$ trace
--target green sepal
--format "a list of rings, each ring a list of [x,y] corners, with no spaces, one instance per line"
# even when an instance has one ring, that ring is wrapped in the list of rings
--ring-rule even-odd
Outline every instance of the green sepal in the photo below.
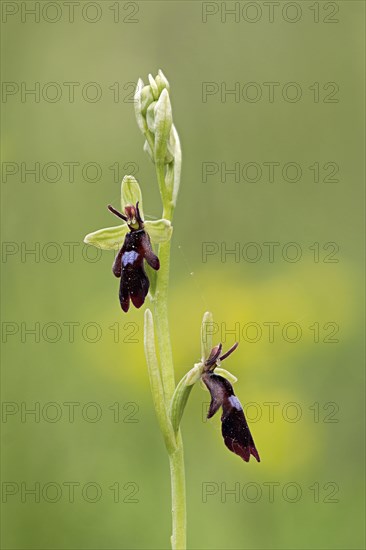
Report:
[[[126,205],[136,205],[137,202],[139,202],[139,210],[143,219],[143,208],[142,195],[140,187],[136,179],[131,175],[126,175],[123,179],[121,185],[121,201],[122,213]]]
[[[101,249],[106,250],[119,250],[123,244],[125,236],[130,231],[126,223],[122,225],[113,227],[105,228],[95,231],[87,235],[84,239],[84,243],[89,244]]]
[[[125,236],[130,230],[125,222],[123,225],[101,229],[86,235],[83,242],[104,250],[119,250],[123,244]],[[149,235],[152,242],[158,244],[166,242],[170,240],[173,230],[170,221],[163,219],[150,221],[149,220],[144,223],[145,229]]]

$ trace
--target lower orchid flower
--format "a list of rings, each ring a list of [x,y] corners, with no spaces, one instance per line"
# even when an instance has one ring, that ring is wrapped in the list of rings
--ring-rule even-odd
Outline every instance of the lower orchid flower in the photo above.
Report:
[[[228,449],[242,458],[245,462],[249,462],[251,454],[260,463],[260,458],[243,411],[243,407],[234,392],[232,384],[238,381],[234,375],[221,367],[221,362],[234,352],[238,346],[238,342],[234,344],[226,353],[222,354],[222,343],[212,348],[212,337],[213,319],[211,312],[206,312],[203,317],[201,333],[201,361],[195,364],[193,368],[182,378],[175,391],[171,403],[170,414],[174,431],[177,433],[188,398],[194,385],[200,380],[204,383],[210,393],[211,397],[207,418],[210,418],[222,407],[222,434],[224,442]]]
[[[261,461],[246,420],[242,406],[238,398],[236,397],[232,386],[228,379],[214,373],[215,368],[219,366],[221,361],[227,357],[238,347],[237,342],[228,352],[220,356],[222,349],[222,344],[213,348],[208,359],[205,362],[201,379],[207,387],[211,396],[211,401],[207,417],[210,418],[222,407],[222,414],[221,418],[222,426],[222,433],[225,444],[229,450],[241,457],[245,462],[249,462],[250,455],[254,456],[259,463]]]

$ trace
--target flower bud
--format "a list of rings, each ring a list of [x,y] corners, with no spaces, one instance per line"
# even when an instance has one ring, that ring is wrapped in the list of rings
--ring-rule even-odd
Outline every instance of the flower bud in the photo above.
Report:
[[[141,93],[144,85],[142,79],[139,79],[136,88],[134,98],[134,106],[137,123],[142,133],[146,132],[145,131],[146,125],[144,118],[142,114],[142,108]]]
[[[149,131],[155,134],[155,108],[158,102],[154,101],[149,105],[149,106],[147,110],[146,117],[146,121]]]
[[[161,69],[159,69],[158,74],[155,80],[156,80],[157,84],[159,81],[158,88],[160,83],[161,87],[161,91],[159,87],[160,93],[165,87],[170,93],[170,85],[167,79]]]
[[[169,139],[172,126],[172,110],[168,91],[164,88],[155,106],[155,158],[156,162],[165,163],[165,159],[167,150],[167,144]]]
[[[145,118],[147,110],[147,109],[150,104],[154,101],[154,97],[152,93],[151,88],[150,86],[144,86],[141,91],[140,101],[141,109],[141,113]]]
[[[157,85],[154,79],[150,73],[148,76],[150,86],[154,99],[157,100],[159,96],[159,90]]]
[[[163,72],[160,69],[154,79],[151,74],[148,75],[149,85],[144,86],[143,80],[139,79],[135,95],[135,109],[137,122],[140,129],[145,136],[144,149],[156,166],[160,191],[168,217],[176,204],[180,182],[181,170],[181,149],[178,134],[172,120],[172,109],[169,95],[170,85]]]
[[[158,91],[159,95],[160,95],[162,91],[165,87],[164,83],[159,75],[158,74],[155,78],[155,81],[158,88]]]

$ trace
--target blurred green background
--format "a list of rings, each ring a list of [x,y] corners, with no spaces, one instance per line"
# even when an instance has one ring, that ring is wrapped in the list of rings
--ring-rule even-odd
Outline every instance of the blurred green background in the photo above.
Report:
[[[2,546],[9,549],[161,549],[170,546],[170,494],[168,462],[153,410],[143,352],[143,311],[121,312],[117,299],[118,285],[111,272],[113,253],[98,256],[81,243],[86,233],[115,223],[105,208],[107,203],[119,204],[119,183],[126,172],[135,174],[143,190],[145,215],[158,219],[162,208],[152,165],[142,150],[143,140],[135,122],[130,84],[162,68],[170,82],[174,119],[183,147],[183,171],[172,245],[170,303],[171,336],[178,380],[200,357],[200,322],[204,311],[211,310],[218,325],[216,341],[223,340],[226,348],[239,338],[240,347],[225,366],[239,378],[235,391],[247,409],[248,419],[262,462],[246,464],[226,449],[221,438],[219,417],[203,421],[209,394],[195,386],[182,423],[187,474],[188,542],[189,548],[276,549],[364,548],[363,292],[364,2],[358,1],[278,3],[272,22],[267,3],[239,2],[236,15],[224,15],[235,3],[105,1],[76,5],[73,23],[66,3],[40,2],[39,22],[25,11],[36,3],[2,2],[3,155],[2,402]],[[221,163],[244,166],[253,161],[264,171],[257,183],[222,175]],[[264,95],[256,102],[219,94],[221,89],[243,88],[254,81]],[[252,242],[263,254],[256,262],[219,254],[221,250],[245,247]],[[303,173],[298,182],[286,181],[281,170],[288,162],[298,163]],[[283,99],[282,90],[287,82],[296,82],[303,95],[296,103]],[[290,242],[303,254],[296,263],[282,257]],[[217,83],[218,92],[202,101],[203,82]],[[202,179],[203,162],[216,165],[219,173]],[[271,184],[266,171],[269,162],[281,163]],[[97,102],[88,101],[96,88],[84,86],[94,81],[103,94]],[[202,250],[208,242],[220,251],[203,260]],[[70,102],[66,82],[76,82],[74,102]],[[274,259],[269,262],[267,242],[277,242]],[[277,82],[272,103],[265,82]],[[40,178],[25,171],[39,162]],[[270,323],[277,323],[273,342],[267,337]],[[39,99],[23,92],[40,85]],[[75,162],[75,177],[70,177],[67,163]],[[98,163],[96,178],[87,163]],[[319,182],[314,177],[314,163],[319,163]],[[61,89],[59,101],[49,101]],[[297,342],[293,331],[302,330]],[[336,166],[336,176],[326,179]]]

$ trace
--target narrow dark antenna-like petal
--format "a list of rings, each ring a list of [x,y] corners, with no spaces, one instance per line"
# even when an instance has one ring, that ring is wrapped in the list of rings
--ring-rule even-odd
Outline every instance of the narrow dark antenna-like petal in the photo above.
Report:
[[[220,361],[223,361],[225,359],[234,352],[237,348],[239,344],[237,341],[227,352],[220,357]]]
[[[141,216],[139,209],[139,201],[137,201],[136,204],[136,218],[139,224],[143,224],[144,222],[144,221]]]
[[[108,205],[108,210],[115,215],[123,220],[127,222],[127,217],[122,214],[122,213],[115,209],[112,205]]]
[[[206,367],[210,367],[216,364],[217,360],[218,360],[222,350],[222,344],[220,343],[219,345],[214,347],[211,351],[210,355],[206,361],[205,364]]]

